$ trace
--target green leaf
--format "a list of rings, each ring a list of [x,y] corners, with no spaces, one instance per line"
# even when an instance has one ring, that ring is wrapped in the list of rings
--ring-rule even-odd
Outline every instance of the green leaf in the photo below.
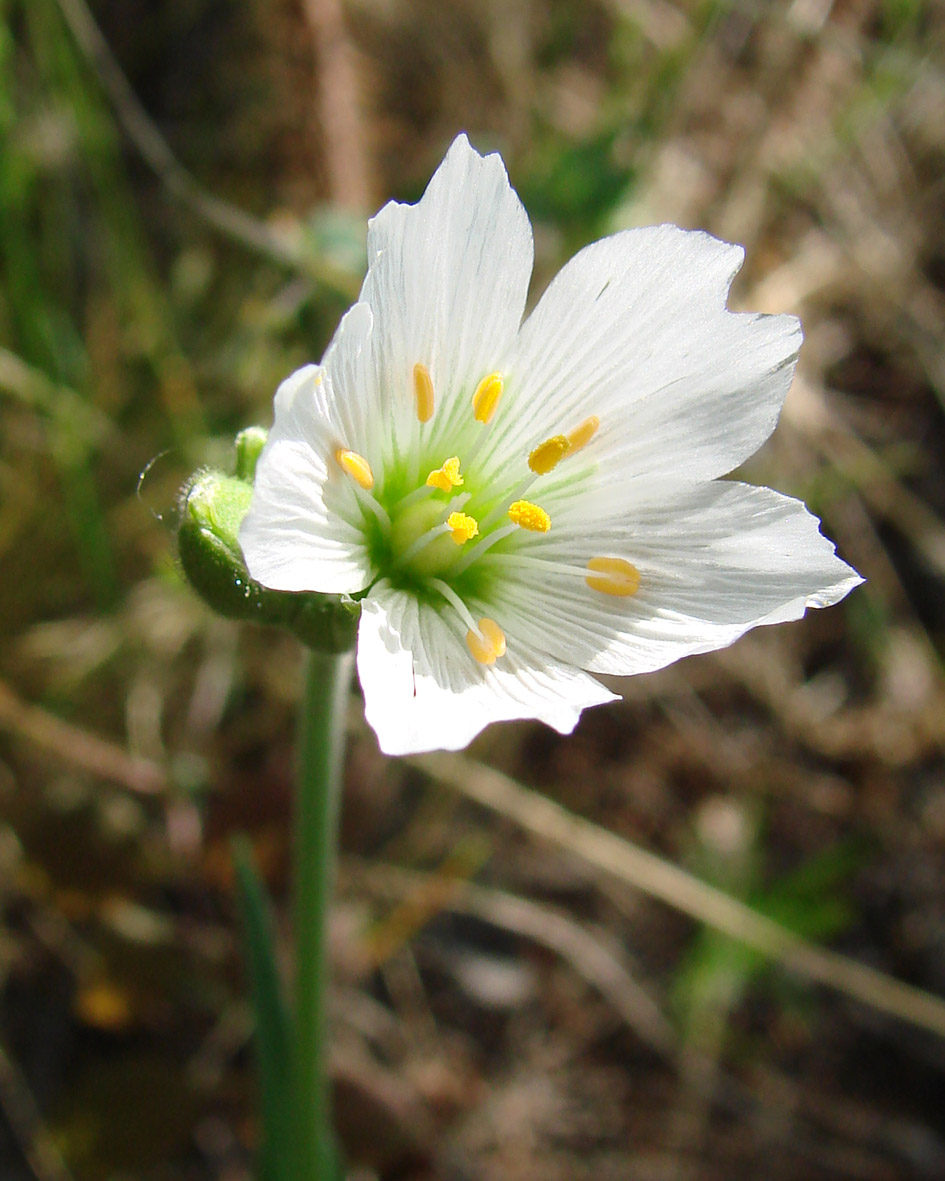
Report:
[[[254,866],[249,841],[244,837],[237,837],[232,845],[241,913],[246,939],[247,966],[251,983],[256,1035],[256,1053],[261,1104],[262,1131],[259,1170],[262,1181],[295,1181],[296,1172],[293,1115],[293,1083],[294,1075],[292,1027],[277,968],[272,932],[271,908],[264,887]]]

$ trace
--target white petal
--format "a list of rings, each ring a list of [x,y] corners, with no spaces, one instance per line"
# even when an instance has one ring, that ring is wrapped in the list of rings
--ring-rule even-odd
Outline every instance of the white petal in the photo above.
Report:
[[[339,443],[336,412],[338,405],[325,370],[310,365],[292,375],[280,387],[275,398],[275,420],[257,465],[252,503],[240,531],[240,542],[250,575],[265,586],[281,591],[317,591],[327,593],[355,593],[370,583],[372,574],[363,534],[363,516],[350,481],[334,461],[333,454]]]
[[[725,481],[691,487],[655,486],[649,504],[636,503],[631,516],[614,505],[613,490],[606,510],[589,500],[557,515],[551,534],[524,550],[534,557],[582,568],[591,556],[623,556],[641,571],[641,587],[634,597],[618,598],[590,590],[582,577],[528,565],[515,574],[514,560],[505,561],[506,573],[494,593],[494,612],[510,611],[530,622],[519,625],[530,644],[594,672],[627,675],[658,669],[686,655],[726,647],[751,627],[800,618],[807,607],[823,607],[837,602],[863,580],[835,554],[834,547],[819,531],[819,523],[801,502],[766,489]]]
[[[686,480],[710,479],[727,473],[755,451],[772,431],[791,380],[802,337],[795,317],[729,313],[725,307],[729,286],[743,259],[742,248],[669,225],[624,231],[581,250],[558,274],[523,327],[510,369],[505,417],[499,426],[503,454],[523,453],[541,437],[570,430],[589,415],[597,415],[602,423],[586,454],[641,479],[663,474]]]
[[[373,308],[375,323],[369,368],[363,374],[359,396],[373,404],[376,437],[384,442],[395,434],[402,450],[418,443],[420,430],[415,411],[412,369],[417,362],[428,366],[437,400],[434,420],[423,430],[431,449],[448,439],[450,422],[471,417],[470,397],[480,379],[500,366],[517,334],[524,309],[533,260],[532,234],[526,212],[511,187],[501,158],[494,154],[482,158],[462,135],[455,140],[417,205],[389,203],[370,221],[368,240],[369,269],[360,298]]]
[[[325,394],[320,403],[326,416],[338,434],[338,444],[351,448],[377,462],[380,457],[368,456],[367,440],[372,422],[378,410],[369,397],[364,397],[364,373],[370,362],[370,343],[374,328],[374,315],[369,305],[360,300],[344,314],[322,359],[327,380],[322,388]]]
[[[449,607],[441,613],[404,592],[376,587],[363,603],[357,658],[367,720],[377,734],[381,749],[388,754],[405,754],[436,749],[461,750],[490,722],[536,717],[561,733],[571,733],[583,708],[615,699],[613,694],[587,675],[530,652],[507,630],[509,650],[491,669],[476,663],[465,644],[465,625],[449,617]]]

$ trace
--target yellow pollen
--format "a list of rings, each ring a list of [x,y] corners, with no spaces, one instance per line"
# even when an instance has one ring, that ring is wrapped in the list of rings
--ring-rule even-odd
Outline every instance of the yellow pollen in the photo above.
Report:
[[[508,517],[515,524],[526,530],[543,533],[548,532],[551,527],[551,519],[547,512],[539,506],[524,500],[512,502],[508,510]]]
[[[565,435],[557,435],[550,438],[531,451],[528,458],[528,466],[536,474],[543,475],[552,471],[572,447],[571,441]]]
[[[468,630],[466,636],[466,641],[471,653],[476,661],[484,665],[490,666],[506,653],[506,639],[504,633],[495,621],[488,618],[481,618],[478,625],[479,631]]]
[[[413,368],[414,388],[415,392],[417,417],[421,423],[426,423],[432,418],[434,411],[434,388],[428,368],[423,363],[416,363]]]
[[[363,456],[349,449],[339,448],[334,453],[335,459],[345,472],[350,476],[365,490],[369,490],[373,487],[374,479],[372,471],[368,462]]]
[[[568,436],[571,451],[576,451],[581,449],[589,443],[599,428],[600,420],[598,416],[591,416],[579,424]]]
[[[628,561],[620,558],[602,556],[593,558],[587,564],[586,582],[590,588],[612,596],[625,597],[634,595],[639,588],[641,579],[638,569]]]
[[[485,425],[490,422],[496,410],[504,388],[504,380],[501,373],[495,372],[483,378],[478,385],[473,395],[472,403],[476,420]]]
[[[448,493],[452,488],[463,485],[464,480],[460,473],[460,461],[458,457],[454,456],[447,459],[440,469],[431,471],[425,481],[426,485]]]
[[[475,518],[461,512],[454,512],[449,515],[446,522],[451,531],[451,537],[455,544],[461,545],[479,534],[479,527]]]

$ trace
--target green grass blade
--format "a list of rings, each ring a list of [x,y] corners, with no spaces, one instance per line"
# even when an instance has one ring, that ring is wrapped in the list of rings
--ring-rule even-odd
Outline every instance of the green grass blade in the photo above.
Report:
[[[293,1127],[293,1068],[291,1023],[277,968],[273,945],[271,910],[265,890],[253,863],[250,844],[244,836],[233,841],[233,851],[255,1019],[256,1045],[262,1124],[262,1138],[259,1164],[262,1181],[295,1181]]]

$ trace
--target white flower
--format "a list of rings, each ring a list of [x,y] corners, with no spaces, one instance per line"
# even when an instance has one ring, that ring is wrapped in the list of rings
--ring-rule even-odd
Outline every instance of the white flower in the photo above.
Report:
[[[359,300],[345,315],[320,366],[305,366],[282,384],[275,397],[275,421],[257,468],[253,502],[239,535],[250,574],[270,589],[363,595],[357,663],[369,721],[387,754],[462,748],[490,721],[534,717],[567,734],[584,708],[615,697],[588,673],[627,675],[658,669],[686,655],[724,647],[754,626],[799,618],[807,607],[833,605],[862,580],[838,557],[802,503],[766,489],[719,479],[751,455],[771,434],[794,370],[802,333],[795,317],[730,313],[725,298],[744,255],[740,247],[667,225],[618,233],[584,249],[564,267],[522,324],[533,259],[531,225],[497,154],[481,158],[460,135],[416,206],[388,203],[368,225],[369,267]]]

